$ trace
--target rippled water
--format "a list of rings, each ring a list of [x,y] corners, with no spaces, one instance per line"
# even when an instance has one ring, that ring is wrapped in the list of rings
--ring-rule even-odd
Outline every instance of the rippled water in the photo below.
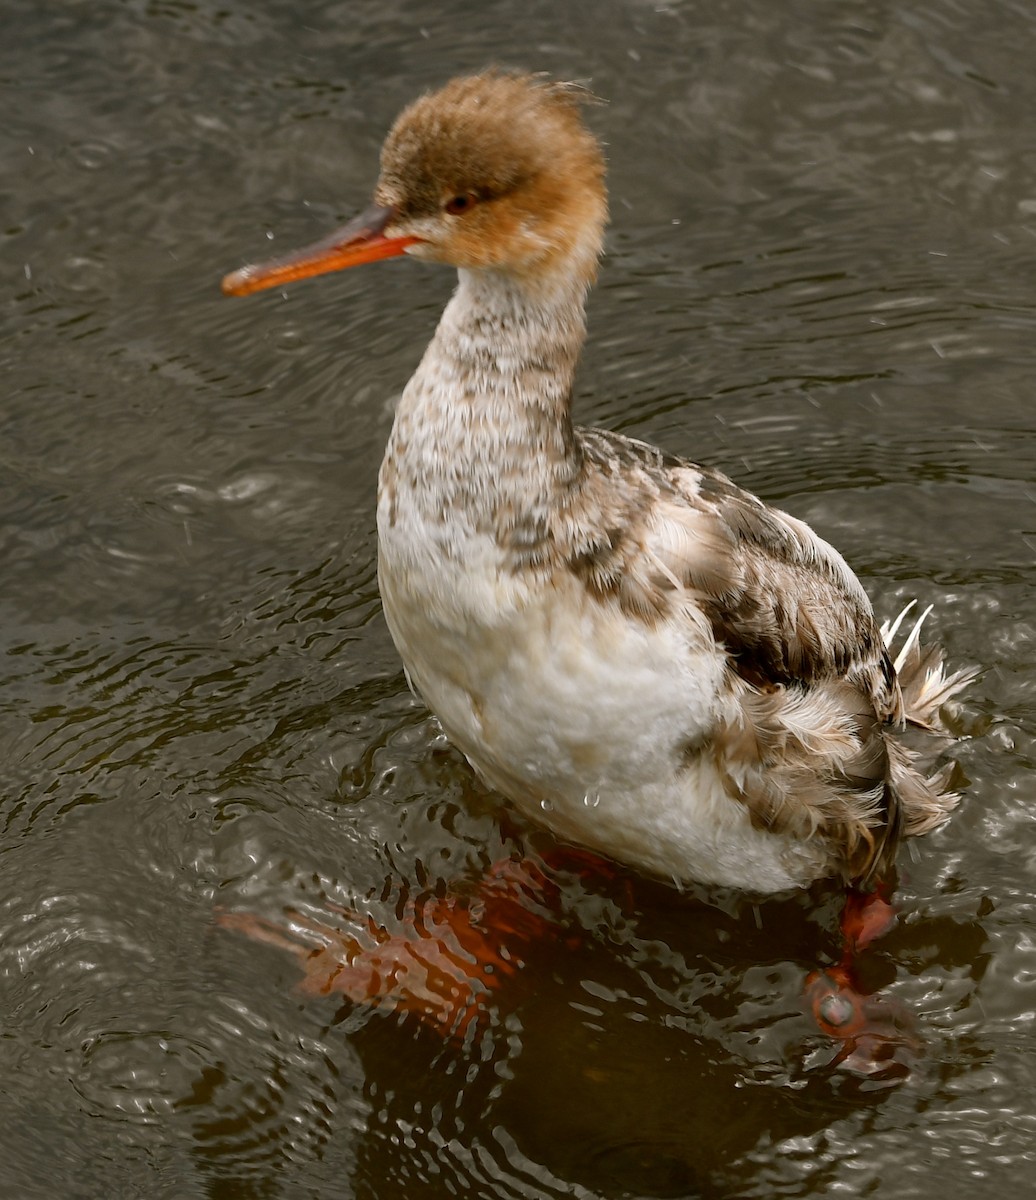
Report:
[[[5,293],[0,444],[2,719],[0,726],[0,1194],[22,1197],[759,1197],[839,1194],[1029,1197],[1036,1154],[1034,704],[1036,493],[1036,284],[1035,14],[1028,4],[763,2],[300,5],[282,0],[106,0],[21,6],[2,39]],[[301,997],[293,958],[217,928],[219,911],[331,913],[355,905],[386,921],[405,894],[447,895],[517,848],[522,838],[409,696],[381,617],[376,587],[373,494],[392,406],[451,288],[448,274],[412,263],[386,264],[246,302],[217,294],[224,269],[316,236],[366,202],[382,133],[421,88],[495,60],[587,79],[610,103],[590,115],[610,151],[613,222],[581,380],[579,414],[713,464],[808,520],[847,554],[885,615],[912,595],[937,604],[936,629],[954,659],[983,666],[961,714],[968,801],[949,826],[902,859],[901,924],[868,955],[870,981],[915,1013],[926,1045],[905,1081],[884,1088],[836,1069],[798,1002],[805,972],[835,952],[835,897],[819,894],[760,905],[623,878],[558,877],[566,936],[532,945],[478,1040],[446,1045],[412,1019]]]

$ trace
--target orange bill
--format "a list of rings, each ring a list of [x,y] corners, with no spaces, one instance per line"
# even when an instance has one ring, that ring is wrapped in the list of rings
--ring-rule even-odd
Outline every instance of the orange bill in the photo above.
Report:
[[[263,263],[247,265],[225,276],[220,286],[226,295],[242,296],[297,280],[399,255],[421,239],[410,236],[392,238],[384,236],[384,230],[396,213],[392,207],[372,206],[351,222],[317,243]]]

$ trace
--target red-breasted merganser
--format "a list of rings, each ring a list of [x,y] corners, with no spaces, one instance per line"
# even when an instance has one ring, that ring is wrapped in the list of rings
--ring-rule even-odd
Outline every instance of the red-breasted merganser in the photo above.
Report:
[[[839,553],[801,521],[760,501],[719,473],[615,433],[577,427],[571,417],[573,377],[585,334],[584,301],[600,260],[607,208],[602,149],[582,120],[583,89],[530,75],[494,71],[453,81],[405,109],[385,141],[373,205],[360,218],[312,248],[226,276],[223,291],[237,295],[400,254],[457,267],[460,283],[416,372],[402,395],[379,477],[379,579],[385,615],[411,685],[484,781],[525,814],[567,840],[654,875],[772,893],[836,876],[865,886],[888,875],[899,840],[938,827],[956,803],[947,768],[926,776],[899,737],[905,724],[937,729],[939,708],[973,677],[969,669],[946,673],[939,650],[920,647],[918,620],[893,660],[893,629],[879,629],[864,589]]]

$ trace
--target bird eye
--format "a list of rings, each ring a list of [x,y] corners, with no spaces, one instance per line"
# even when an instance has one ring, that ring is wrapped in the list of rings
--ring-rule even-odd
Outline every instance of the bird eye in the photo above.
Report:
[[[452,215],[461,215],[467,212],[478,203],[478,197],[471,192],[455,196],[446,202],[444,207],[446,212]]]

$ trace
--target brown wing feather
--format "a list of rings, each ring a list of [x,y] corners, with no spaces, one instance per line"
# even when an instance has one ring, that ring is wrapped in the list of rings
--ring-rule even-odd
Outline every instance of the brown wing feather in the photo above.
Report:
[[[802,522],[763,503],[716,472],[684,467],[672,472],[685,487],[658,513],[665,529],[659,551],[680,556],[686,583],[694,589],[712,624],[717,639],[730,653],[735,671],[756,686],[807,684],[854,674],[884,691],[893,676],[868,598],[841,556]],[[700,563],[702,546],[709,546],[707,563]]]
[[[734,715],[718,724],[708,748],[731,790],[761,827],[799,839],[828,844],[830,860],[856,879],[882,868],[903,823],[897,793],[892,787],[884,726],[900,717],[899,689],[867,596],[842,557],[800,520],[767,506],[720,474],[664,455],[652,447],[613,434],[579,431],[583,451],[608,487],[600,489],[614,508],[580,525],[600,532],[569,558],[569,566],[597,593],[615,598],[629,614],[650,621],[696,611],[706,618],[717,646],[727,652]]]
[[[699,753],[708,754],[757,825],[815,847],[832,869],[860,881],[880,875],[891,864],[898,839],[939,825],[957,801],[945,772],[926,775],[893,736],[906,717],[930,725],[938,703],[959,691],[972,676],[964,670],[945,677],[939,656],[915,648],[905,675],[908,706],[865,592],[840,554],[800,520],[764,504],[719,473],[664,455],[654,447],[603,431],[577,429],[572,442],[583,463],[571,482],[570,498],[528,536],[510,525],[499,537],[512,550],[516,567],[570,571],[602,602],[617,603],[625,613],[648,624],[675,619],[712,640],[727,659],[729,705]]]
[[[759,688],[853,676],[874,686],[877,700],[883,694],[889,710],[881,716],[899,718],[894,676],[868,598],[841,555],[800,520],[766,505],[719,473],[664,455],[653,447],[611,433],[578,430],[580,446],[606,488],[601,488],[610,510],[580,525],[598,531],[595,541],[577,548],[569,563],[596,590],[621,596],[631,611],[664,613],[678,599],[673,590],[688,589],[709,618],[717,642],[728,650],[734,671]]]

